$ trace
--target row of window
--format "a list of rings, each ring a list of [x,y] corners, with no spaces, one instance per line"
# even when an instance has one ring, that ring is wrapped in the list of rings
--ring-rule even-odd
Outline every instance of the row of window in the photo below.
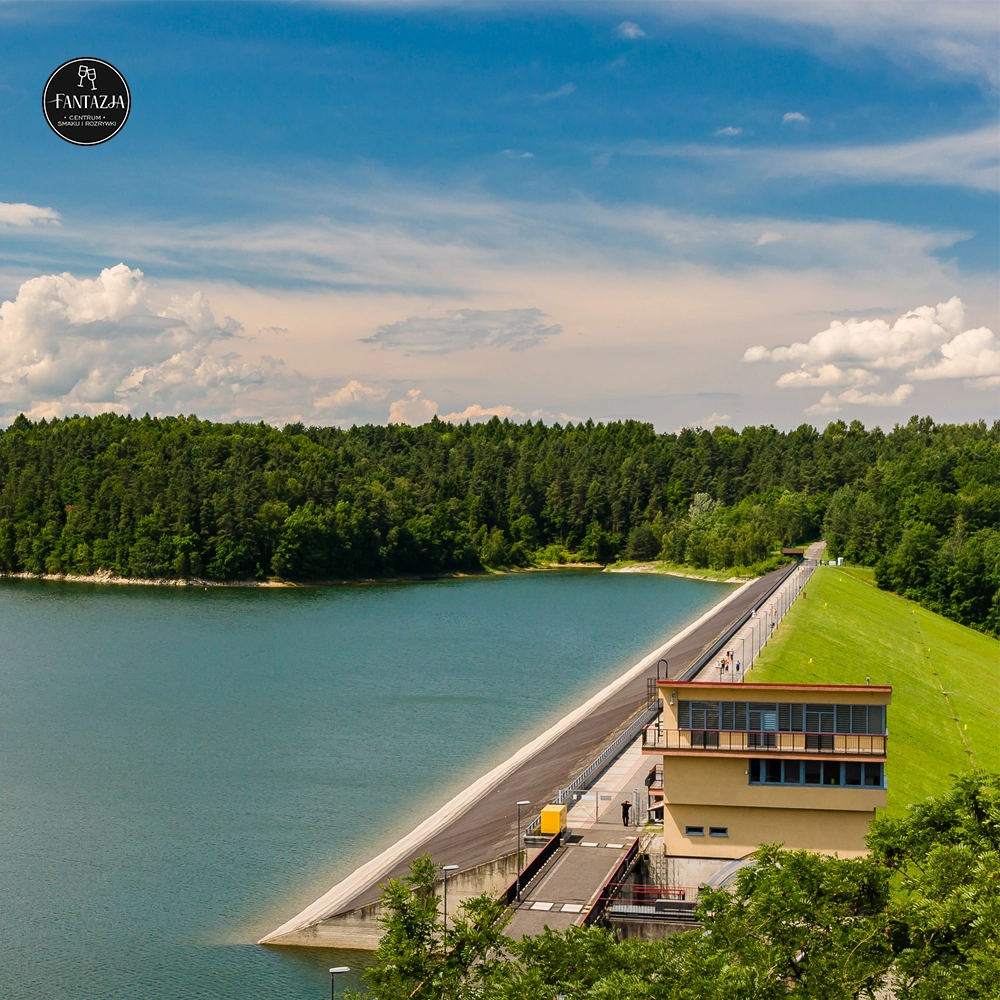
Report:
[[[689,837],[696,836],[705,836],[705,826],[699,826],[687,825],[685,828],[685,835]],[[728,837],[728,827],[723,827],[711,826],[708,828],[710,837]]]
[[[749,783],[756,784],[813,785],[880,788],[884,787],[884,772],[882,763],[868,762],[845,762],[810,760],[764,760],[754,759],[749,762]]]
[[[720,745],[720,731],[704,731],[692,730],[690,740],[691,746],[695,748],[726,748],[732,746],[731,742],[723,741]],[[832,751],[835,749],[835,734],[807,733],[804,739],[804,750]],[[747,748],[772,749],[777,748],[777,734],[773,732],[747,732],[745,744]]]
[[[880,734],[885,732],[885,706],[827,704],[699,701],[680,700],[678,704],[678,728],[698,730],[797,732],[818,733],[873,733]]]

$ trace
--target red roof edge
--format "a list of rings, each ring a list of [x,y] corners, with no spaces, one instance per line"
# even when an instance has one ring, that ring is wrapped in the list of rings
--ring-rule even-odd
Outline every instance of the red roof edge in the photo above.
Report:
[[[660,678],[657,684],[662,687],[679,687],[705,689],[723,689],[732,690],[750,687],[759,688],[794,689],[825,691],[874,691],[886,693],[892,693],[892,685],[854,685],[779,683],[747,681],[738,682],[698,681],[667,680]]]

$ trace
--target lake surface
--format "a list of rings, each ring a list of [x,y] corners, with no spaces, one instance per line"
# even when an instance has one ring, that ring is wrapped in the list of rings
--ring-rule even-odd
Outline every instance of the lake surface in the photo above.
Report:
[[[245,998],[323,999],[328,993],[330,964],[362,965],[365,954],[257,947],[252,943],[395,839],[458,790],[725,596],[732,586],[660,576],[563,571],[417,583],[305,589],[170,588],[3,581],[0,585],[0,994],[7,998]]]

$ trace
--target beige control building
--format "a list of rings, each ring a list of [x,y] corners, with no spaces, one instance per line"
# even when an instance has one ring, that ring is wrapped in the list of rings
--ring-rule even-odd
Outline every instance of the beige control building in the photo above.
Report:
[[[864,838],[870,821],[886,801],[886,713],[892,697],[890,686],[809,685],[660,681],[663,711],[658,723],[645,729],[643,753],[662,757],[662,801],[665,853],[677,857],[742,859],[764,843],[781,842],[787,849],[806,849],[848,857],[865,854]]]

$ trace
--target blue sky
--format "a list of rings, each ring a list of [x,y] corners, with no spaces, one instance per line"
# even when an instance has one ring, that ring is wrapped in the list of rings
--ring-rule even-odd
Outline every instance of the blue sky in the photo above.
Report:
[[[8,140],[0,172],[0,418],[112,410],[328,423],[445,418],[648,419],[663,431],[685,424],[816,423],[842,418],[889,425],[919,411],[944,421],[994,416],[1000,372],[998,329],[998,27],[991,3],[683,4],[0,4],[0,128]],[[125,73],[134,99],[130,120],[116,137],[98,148],[72,147],[50,132],[40,113],[40,91],[52,68],[79,54],[104,58]]]

